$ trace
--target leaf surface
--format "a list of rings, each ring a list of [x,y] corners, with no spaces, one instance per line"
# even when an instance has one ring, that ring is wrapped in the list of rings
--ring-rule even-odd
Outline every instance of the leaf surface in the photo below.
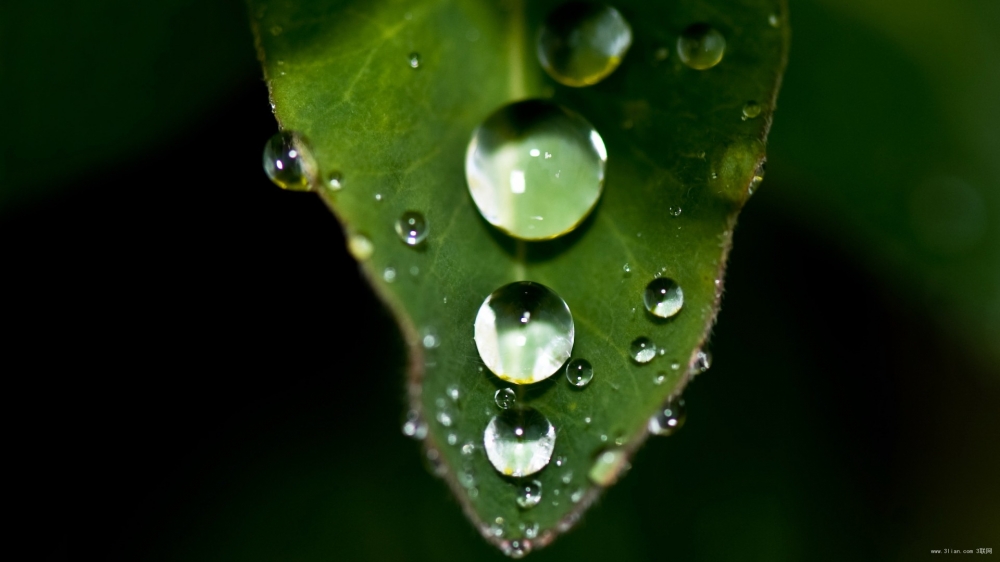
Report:
[[[789,44],[785,5],[778,0],[748,0],[615,3],[632,27],[633,42],[620,67],[600,83],[586,88],[564,87],[548,77],[537,60],[536,43],[541,23],[558,2],[296,0],[284,2],[251,2],[252,25],[280,127],[305,134],[317,163],[316,189],[339,218],[365,273],[398,319],[410,347],[409,396],[413,413],[428,427],[424,448],[436,472],[444,477],[483,536],[512,555],[544,545],[572,526],[603,489],[587,477],[600,453],[615,448],[625,461],[646,438],[648,418],[668,399],[681,394],[716,316],[733,225],[764,159],[764,144]],[[474,128],[503,104],[529,98],[547,98],[586,117],[602,136],[608,155],[603,196],[590,216],[569,235],[545,242],[518,242],[483,220],[469,194],[464,173],[465,152]],[[523,481],[499,475],[483,453],[483,431],[498,412],[493,393],[507,385],[482,364],[473,337],[473,322],[484,299],[498,287],[517,280],[533,280],[554,289],[571,308],[576,336],[572,357],[587,359],[594,367],[594,380],[582,389],[570,385],[562,372],[540,383],[517,387],[518,403],[539,410],[557,429],[554,461],[527,480],[541,482],[542,502],[527,510],[514,502]],[[724,60],[709,70],[693,70],[677,59],[676,44],[685,27],[705,21],[726,36]],[[641,295],[648,282],[661,275],[675,280],[684,289],[684,308],[670,320],[657,319],[645,311]],[[409,209],[421,212],[430,224],[428,240],[414,248],[402,243],[394,229],[396,218]],[[639,365],[628,355],[631,341],[647,336],[664,351],[651,362]],[[337,280],[313,280],[313,288],[328,298],[352,298],[336,292]],[[746,102],[757,101],[764,110],[756,118],[742,119]],[[325,179],[339,173],[342,187],[333,190]]]

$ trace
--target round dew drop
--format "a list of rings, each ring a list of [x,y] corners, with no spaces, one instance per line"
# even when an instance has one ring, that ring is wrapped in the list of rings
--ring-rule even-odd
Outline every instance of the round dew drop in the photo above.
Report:
[[[749,101],[744,104],[742,110],[743,120],[751,119],[755,118],[760,115],[762,107],[757,102],[753,101]]]
[[[429,230],[429,226],[426,220],[422,214],[416,211],[405,211],[397,220],[395,224],[395,230],[402,241],[409,246],[416,246],[423,242],[427,237]]]
[[[570,384],[581,388],[587,386],[593,378],[593,368],[587,360],[583,359],[575,359],[568,364],[566,368],[566,377]]]
[[[270,138],[266,144],[263,153],[263,163],[264,169],[271,181],[283,189],[294,191],[308,191],[312,189],[313,182],[317,169],[317,165],[311,154],[305,137],[294,131],[281,131]]]
[[[724,36],[718,31],[704,23],[697,23],[690,26],[678,37],[677,44],[678,56],[683,63],[691,68],[698,70],[703,70],[715,67],[722,59],[727,45]]]
[[[645,337],[639,337],[632,341],[630,345],[630,354],[634,361],[638,363],[647,363],[653,360],[657,354],[657,347],[652,341]]]
[[[580,87],[596,84],[612,73],[619,65],[632,43],[631,27],[618,10],[613,7],[585,2],[567,2],[551,12],[545,21],[538,38],[537,54],[541,65],[552,78],[565,86]]]
[[[515,392],[510,388],[503,388],[496,391],[494,397],[496,405],[503,410],[508,410],[515,404],[516,400]]]
[[[680,398],[670,401],[656,412],[650,419],[648,423],[648,429],[652,434],[664,436],[669,436],[678,430],[683,426],[686,419],[686,414],[684,400]]]
[[[503,475],[517,477],[529,476],[539,471],[549,463],[554,448],[556,436],[555,428],[544,415],[533,409],[527,408],[522,410],[508,410],[492,418],[484,431],[484,449],[488,459],[495,469]]]
[[[684,299],[681,287],[672,279],[664,277],[659,277],[650,282],[643,293],[643,301],[646,308],[652,315],[662,318],[668,318],[677,314],[682,308]]]
[[[516,500],[519,507],[523,509],[529,509],[539,504],[542,498],[542,484],[537,480],[532,480],[534,481],[519,484]]]
[[[408,57],[408,62],[410,67],[417,70],[420,66],[420,55],[416,52],[412,52]]]
[[[569,308],[559,295],[544,285],[527,281],[506,284],[487,297],[479,309],[474,326],[474,337],[479,354],[486,366],[501,379],[516,384],[529,384],[541,381],[555,374],[571,355],[575,333],[573,320]]]
[[[481,215],[492,225],[514,237],[527,240],[552,239],[572,231],[590,214],[602,193],[607,153],[603,140],[590,123],[574,112],[545,100],[526,100],[506,105],[489,116],[474,132],[466,152],[465,171],[469,191]]]

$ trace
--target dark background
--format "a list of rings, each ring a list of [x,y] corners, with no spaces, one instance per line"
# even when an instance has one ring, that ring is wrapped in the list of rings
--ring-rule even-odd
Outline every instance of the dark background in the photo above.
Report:
[[[339,225],[314,195],[282,192],[267,181],[260,167],[261,146],[276,129],[238,4],[178,2],[149,10],[112,3],[83,12],[8,7],[1,21],[4,77],[19,77],[30,87],[4,93],[10,113],[4,149],[0,227],[4,335],[1,367],[9,386],[13,510],[39,552],[53,559],[92,557],[126,560],[401,560],[502,558],[468,525],[447,489],[423,467],[418,447],[398,431],[404,410],[400,338],[345,251]],[[951,329],[956,316],[936,316],[934,302],[914,297],[898,280],[922,269],[881,271],[847,228],[816,220],[801,199],[810,192],[809,168],[790,147],[802,122],[782,123],[815,108],[812,56],[823,57],[824,36],[855,24],[832,21],[818,4],[793,4],[793,54],[773,132],[769,176],[743,213],[735,238],[722,312],[710,344],[716,364],[686,392],[690,419],[675,437],[653,440],[640,452],[631,472],[588,514],[579,528],[532,558],[651,560],[930,559],[929,549],[1000,548],[1000,446],[1000,370],[982,340]],[[858,70],[859,99],[843,101],[848,110],[878,95],[881,66]],[[77,50],[85,65],[59,60]],[[159,41],[146,30],[168,22]],[[110,37],[100,27],[114,24],[122,32]],[[835,47],[851,54],[850,38]],[[855,38],[857,53],[869,45]]]

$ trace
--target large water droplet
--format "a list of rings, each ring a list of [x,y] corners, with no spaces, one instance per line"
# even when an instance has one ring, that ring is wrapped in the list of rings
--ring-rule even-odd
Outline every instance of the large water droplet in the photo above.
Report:
[[[490,420],[484,433],[484,446],[488,459],[497,471],[508,476],[521,477],[530,475],[539,471],[549,463],[554,448],[556,436],[555,428],[544,415],[533,409],[527,408],[522,410],[508,410]]]
[[[588,478],[596,484],[603,486],[608,486],[614,483],[622,472],[626,469],[628,465],[625,453],[622,449],[613,448],[601,452],[597,457],[588,474]]]
[[[429,227],[425,217],[420,213],[416,211],[405,211],[397,220],[395,224],[395,230],[402,241],[408,245],[415,246],[424,241],[428,235]]]
[[[647,363],[656,357],[657,347],[652,341],[645,337],[639,337],[632,341],[630,345],[630,355],[637,363]]]
[[[296,191],[309,191],[312,187],[317,168],[316,162],[311,155],[307,140],[301,134],[291,131],[281,131],[270,138],[266,144],[263,153],[263,165],[266,173],[273,183],[284,189]]]
[[[542,484],[537,480],[520,483],[518,487],[516,501],[518,505],[523,509],[529,509],[537,505],[542,500]]]
[[[476,129],[468,146],[465,167],[468,188],[479,211],[488,222],[512,236],[529,240],[551,239],[570,232],[591,212],[602,192],[607,152],[601,137],[589,122],[579,115],[558,105],[542,100],[527,100],[506,105],[492,114]],[[541,157],[542,152],[551,157]]]
[[[583,359],[575,359],[568,364],[566,370],[566,376],[568,381],[573,385],[577,387],[583,387],[590,383],[593,378],[593,368],[587,360]]]
[[[670,278],[660,277],[651,281],[647,286],[643,294],[643,301],[647,310],[654,315],[661,318],[670,318],[679,312],[683,305],[684,298],[682,288]]]
[[[515,404],[516,400],[515,392],[510,388],[501,388],[496,391],[494,396],[495,402],[500,409],[505,410],[509,409]]]
[[[686,418],[686,414],[683,399],[679,398],[669,402],[658,410],[650,419],[648,423],[648,428],[650,432],[657,435],[668,436],[672,434],[683,426]]]
[[[722,60],[727,45],[724,36],[718,31],[704,23],[697,23],[690,26],[678,37],[677,46],[678,56],[682,62],[691,68],[701,70],[712,68]]]
[[[482,303],[475,321],[474,337],[480,356],[487,367],[501,379],[517,384],[528,384],[540,381],[554,374],[570,356],[574,340],[574,323],[568,306],[554,291],[538,283],[524,281],[507,284],[495,291]]]
[[[546,19],[539,36],[537,52],[541,65],[552,78],[566,86],[579,87],[596,84],[615,70],[630,47],[632,40],[631,28],[622,15],[613,7],[585,2],[569,2],[554,10]]]

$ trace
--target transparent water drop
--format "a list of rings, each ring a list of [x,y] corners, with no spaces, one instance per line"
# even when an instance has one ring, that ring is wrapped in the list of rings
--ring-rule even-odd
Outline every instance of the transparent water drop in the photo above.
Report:
[[[766,169],[766,161],[760,164],[755,171],[754,175],[748,187],[748,194],[751,195],[758,189],[763,180]]]
[[[668,208],[668,210],[669,214],[673,217],[677,217],[681,215],[683,209],[679,206],[672,206]]]
[[[629,275],[631,272],[631,268],[630,264],[626,263],[623,266],[623,271],[625,275]]]
[[[277,26],[272,26],[270,29],[270,33],[274,36],[278,36],[283,32],[283,28],[280,26],[275,25]]]
[[[443,426],[448,427],[452,426],[452,418],[447,412],[441,411],[436,414],[437,421]]]
[[[539,471],[549,463],[555,445],[556,435],[555,428],[543,414],[531,408],[518,410],[507,410],[492,418],[484,431],[484,449],[490,462],[497,471],[506,476],[521,477],[528,476]]]
[[[426,424],[421,420],[415,411],[411,411],[407,414],[407,418],[402,428],[403,434],[409,437],[420,440],[424,439],[427,435],[428,429]]]
[[[666,375],[661,372],[654,376],[653,381],[655,385],[661,385],[666,379]]]
[[[641,363],[647,363],[654,359],[657,351],[657,347],[652,341],[645,337],[638,337],[630,343],[630,354],[634,361]]]
[[[566,366],[566,378],[571,384],[577,387],[584,387],[590,383],[593,378],[593,369],[590,363],[584,359],[575,359]]]
[[[396,277],[396,270],[392,267],[386,267],[383,272],[383,278],[386,282],[391,283],[395,281]]]
[[[374,254],[375,247],[369,238],[362,234],[356,233],[349,237],[347,245],[349,253],[358,261],[364,261],[370,258]]]
[[[572,482],[573,476],[573,472],[571,471],[567,471],[561,478],[561,482],[568,485]]]
[[[511,408],[516,403],[516,395],[512,388],[501,388],[496,391],[494,396],[495,402],[500,409],[507,410]]]
[[[383,197],[381,193],[376,193],[374,196],[376,202],[381,202],[383,199]]]
[[[466,151],[465,171],[469,190],[479,211],[488,222],[511,236],[528,240],[541,240],[554,238],[570,232],[580,224],[594,208],[602,192],[607,154],[603,140],[590,123],[574,112],[545,100],[526,100],[506,105],[492,114],[475,130]],[[551,158],[531,157],[532,149],[551,153]]]
[[[457,435],[453,433],[449,433],[446,439],[449,445],[456,445],[457,443],[458,439]]]
[[[652,315],[662,318],[668,318],[677,314],[682,308],[684,299],[681,287],[672,279],[665,277],[658,277],[650,282],[646,287],[643,294],[643,301],[646,308]]]
[[[620,437],[616,437],[615,441],[614,441],[617,446],[621,446],[625,444],[627,440],[624,436],[618,436]]]
[[[537,505],[541,502],[542,496],[542,486],[541,482],[537,480],[519,483],[517,491],[516,501],[519,507],[523,509],[529,509]]]
[[[677,51],[679,59],[686,65],[697,70],[704,70],[714,67],[722,60],[726,46],[725,38],[721,33],[705,23],[697,23],[687,27],[677,40]]]
[[[674,363],[671,363],[670,368],[673,370],[679,370],[680,366],[680,363],[676,362],[672,362]]]
[[[461,449],[461,454],[467,456],[472,455],[475,451],[475,444],[470,441],[465,443],[464,443]]]
[[[410,274],[415,277],[419,275],[420,270],[418,266],[411,266],[409,270]]]
[[[780,17],[776,14],[773,13],[768,16],[768,22],[770,26],[776,28],[780,26]]]
[[[533,522],[526,525],[524,532],[525,538],[532,539],[537,538],[539,530],[539,525]]]
[[[537,382],[554,375],[571,355],[575,335],[573,319],[568,306],[554,291],[538,283],[523,281],[507,284],[493,292],[482,304],[475,320],[474,337],[479,354],[486,366],[501,379],[517,384],[528,384]]]
[[[292,131],[281,131],[270,138],[265,145],[263,153],[263,167],[270,180],[283,189],[294,191],[308,191],[312,189],[317,169],[317,165],[311,154],[307,139],[299,133]]]
[[[760,115],[762,109],[760,105],[755,101],[749,101],[744,104],[742,111],[742,120],[752,119]]]
[[[466,466],[456,474],[459,484],[468,489],[474,487],[476,484],[476,480],[475,475],[471,467]]]
[[[531,552],[532,547],[529,541],[514,539],[508,543],[504,543],[501,547],[501,551],[507,556],[513,559],[521,559]]]
[[[458,402],[460,395],[460,390],[458,386],[453,384],[447,387],[446,393],[450,399],[454,402]]]
[[[599,454],[595,460],[588,474],[589,479],[596,484],[603,486],[608,486],[614,483],[628,465],[625,453],[623,449],[612,448],[604,451]]]
[[[588,416],[584,418],[584,422],[587,426],[588,425],[592,423],[592,418],[589,416]]]
[[[566,459],[567,460],[565,456],[557,456],[555,459],[555,465],[558,467],[564,466],[562,465],[566,463]]]
[[[699,350],[696,355],[695,359],[690,369],[690,374],[695,375],[703,373],[710,368],[712,360],[711,354],[707,351]]]
[[[421,343],[425,349],[434,349],[440,346],[440,339],[435,328],[428,326],[423,329],[422,332]]]
[[[586,2],[567,2],[550,13],[544,23],[538,40],[537,53],[541,65],[553,79],[567,86],[580,87],[596,84],[609,75],[617,68],[632,43],[631,27],[621,14],[614,7]]]
[[[343,177],[341,172],[337,171],[334,171],[327,175],[327,185],[331,190],[335,191],[339,191],[343,186]]]
[[[570,496],[573,503],[579,503],[583,497],[585,493],[584,489],[581,488],[574,491]]]
[[[395,224],[395,230],[402,241],[409,246],[415,246],[423,242],[427,237],[429,230],[429,226],[425,218],[420,212],[414,211],[405,211],[397,220]]]
[[[650,433],[663,436],[669,436],[681,428],[685,422],[686,414],[684,400],[679,398],[670,401],[662,407],[650,418],[647,426]]]
[[[421,60],[420,54],[416,52],[409,53],[408,60],[409,66],[414,69],[420,68]]]

